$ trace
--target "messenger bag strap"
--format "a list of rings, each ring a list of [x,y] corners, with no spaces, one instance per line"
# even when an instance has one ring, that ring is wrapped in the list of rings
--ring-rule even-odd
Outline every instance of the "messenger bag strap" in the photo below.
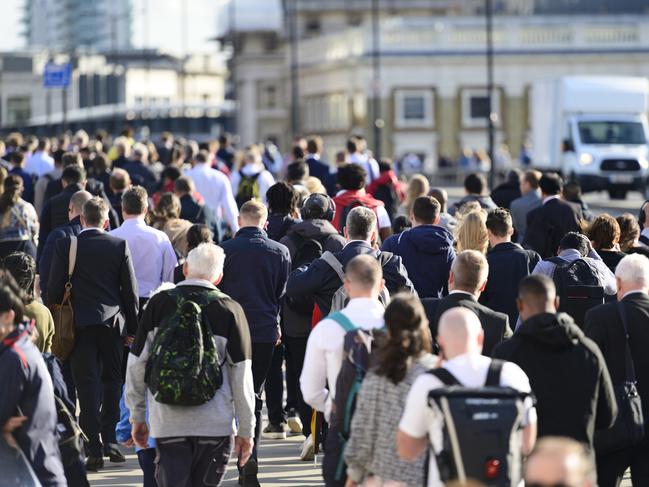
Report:
[[[625,339],[625,369],[626,381],[636,383],[636,375],[630,347],[629,340],[628,323],[624,303],[621,301],[617,303],[617,307],[621,320],[624,329]]]
[[[77,255],[77,251],[78,241],[76,236],[71,236],[69,252],[68,273],[68,282],[70,282],[75,269]]]
[[[345,273],[342,265],[338,259],[334,255],[334,254],[326,250],[321,257],[335,272],[342,282],[344,282]]]
[[[441,382],[446,386],[460,386],[462,385],[454,375],[449,371],[446,368],[440,367],[439,368],[428,370],[427,373],[432,375],[436,377]]]

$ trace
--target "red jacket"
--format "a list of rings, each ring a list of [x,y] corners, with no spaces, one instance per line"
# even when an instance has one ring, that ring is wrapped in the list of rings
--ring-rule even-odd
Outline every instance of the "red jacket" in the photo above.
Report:
[[[373,210],[378,218],[377,209],[379,207],[383,207],[384,203],[376,199],[362,190],[348,190],[338,196],[334,197],[333,200],[336,206],[336,211],[332,225],[341,232],[343,226],[341,220],[345,208],[357,200],[360,204]]]
[[[394,171],[390,170],[381,173],[380,177],[371,182],[371,184],[365,189],[369,194],[374,195],[380,186],[386,186],[392,184],[399,198],[401,203],[405,200],[405,192],[403,183],[398,179]]]

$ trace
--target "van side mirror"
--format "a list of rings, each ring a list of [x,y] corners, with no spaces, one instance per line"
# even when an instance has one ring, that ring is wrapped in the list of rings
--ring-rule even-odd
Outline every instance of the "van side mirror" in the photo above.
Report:
[[[562,151],[565,152],[574,152],[574,146],[571,140],[565,138],[562,144]]]

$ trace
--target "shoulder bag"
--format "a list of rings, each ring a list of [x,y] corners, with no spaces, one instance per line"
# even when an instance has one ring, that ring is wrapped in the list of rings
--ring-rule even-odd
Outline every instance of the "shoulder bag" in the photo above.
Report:
[[[614,385],[616,400],[618,407],[618,415],[612,427],[608,429],[597,431],[595,435],[595,449],[598,455],[611,453],[626,448],[631,447],[640,442],[644,437],[644,423],[641,399],[637,390],[635,369],[630,349],[629,340],[628,324],[623,302],[618,302],[617,307],[625,333],[625,379],[620,383]]]
[[[55,331],[52,342],[52,350],[54,355],[61,360],[66,360],[73,350],[75,343],[75,330],[74,313],[71,298],[72,285],[71,280],[75,267],[77,252],[77,246],[78,242],[77,237],[72,236],[70,242],[68,269],[68,279],[65,285],[65,289],[63,298],[60,304],[54,304],[49,307],[53,318]]]

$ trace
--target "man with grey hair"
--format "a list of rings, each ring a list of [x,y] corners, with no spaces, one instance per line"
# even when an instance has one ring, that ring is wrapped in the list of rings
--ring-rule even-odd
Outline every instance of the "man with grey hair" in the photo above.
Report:
[[[72,236],[76,236],[81,232],[82,228],[80,218],[84,204],[93,197],[91,194],[84,189],[73,194],[68,205],[68,223],[58,227],[51,232],[44,243],[42,252],[38,260],[38,272],[40,279],[40,284],[41,296],[45,304],[48,304],[47,295],[47,284],[54,251],[54,246],[57,241],[62,238]]]
[[[378,236],[376,215],[371,209],[363,207],[357,207],[348,212],[344,233],[347,242],[341,251],[333,254],[326,255],[313,261],[308,267],[304,266],[297,269],[290,275],[287,285],[287,297],[294,298],[313,296],[317,307],[322,316],[326,316],[330,311],[333,295],[343,284],[342,276],[349,261],[359,255],[370,255],[377,259],[381,265],[387,289],[392,294],[404,290],[415,294],[414,286],[410,280],[400,257],[388,252],[382,252],[376,249],[376,244]]]
[[[617,265],[615,274],[617,283],[617,302],[606,303],[588,311],[585,320],[586,335],[600,347],[616,390],[630,380],[626,371],[626,360],[629,355],[634,366],[638,392],[642,401],[644,419],[649,418],[649,355],[647,351],[649,344],[649,260],[641,254],[632,254],[623,258]],[[606,454],[596,450],[599,486],[618,485],[627,468],[631,468],[632,481],[634,485],[649,485],[649,439],[645,434],[645,439],[637,445],[631,445],[616,452]]]
[[[223,249],[213,244],[203,243],[188,254],[183,270],[185,277],[174,289],[161,291],[151,297],[143,313],[135,340],[129,356],[125,396],[126,404],[131,413],[132,436],[136,445],[146,449],[149,433],[157,440],[157,466],[156,479],[160,487],[173,487],[183,485],[219,485],[224,474],[233,448],[240,467],[245,465],[252,452],[255,423],[254,408],[255,400],[251,361],[251,340],[247,320],[241,305],[216,289],[222,278],[225,256]],[[145,381],[146,366],[154,339],[165,319],[176,312],[178,295],[185,300],[204,304],[202,309],[216,340],[218,355],[223,361],[223,383],[210,400],[198,406],[181,406],[164,404],[156,400],[148,390]],[[150,431],[146,421],[147,409]]]
[[[83,228],[77,237],[72,236],[59,239],[55,244],[48,286],[48,299],[50,303],[61,303],[69,276],[69,255],[76,256],[74,270],[70,279],[73,311],[76,331],[75,344],[69,359],[80,406],[80,426],[88,437],[86,469],[97,470],[104,466],[103,456],[108,456],[111,462],[124,462],[125,458],[117,446],[115,426],[119,418],[119,402],[122,385],[122,367],[123,347],[131,342],[138,326],[138,301],[137,284],[127,241],[107,234],[109,206],[102,198],[95,197],[85,202],[80,219]],[[77,248],[70,251],[73,243]]]

